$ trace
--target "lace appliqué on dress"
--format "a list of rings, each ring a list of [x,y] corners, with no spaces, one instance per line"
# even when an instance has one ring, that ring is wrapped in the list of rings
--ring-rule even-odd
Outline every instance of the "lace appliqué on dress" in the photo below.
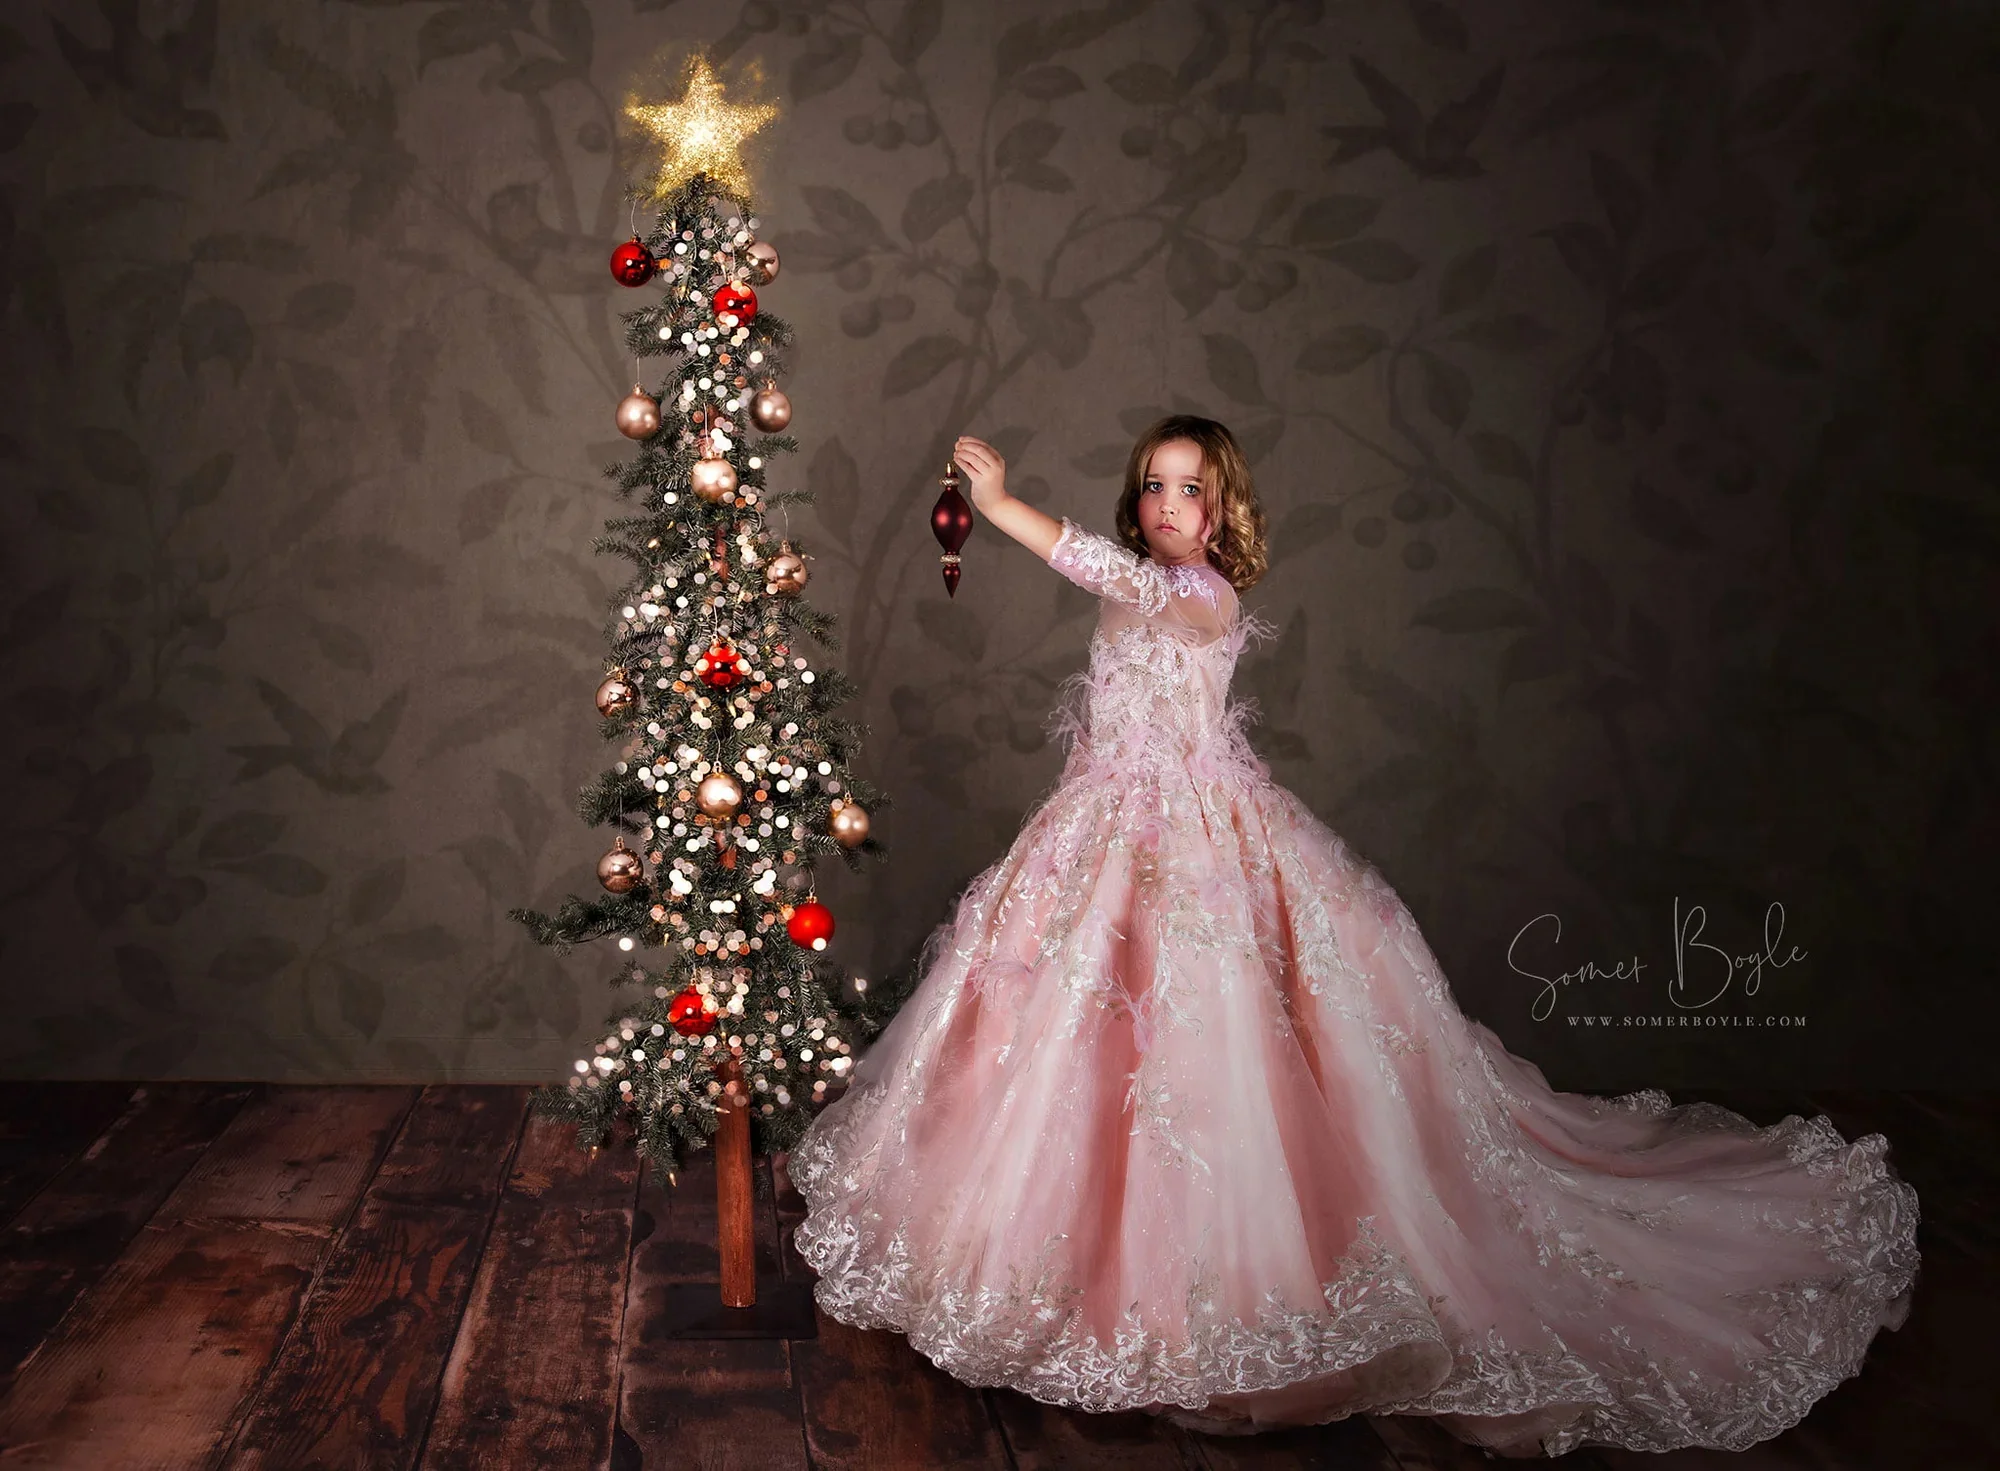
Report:
[[[1061,532],[1048,560],[1052,566],[1080,571],[1089,585],[1105,595],[1133,604],[1149,617],[1161,613],[1175,588],[1165,568],[1113,540],[1079,526],[1067,517],[1063,517]]]
[[[1193,565],[1181,566],[1164,566],[1171,592],[1185,596],[1199,596],[1213,608],[1220,609],[1220,598],[1214,585],[1199,567]]]
[[[1051,566],[1079,573],[1082,582],[1100,595],[1133,605],[1149,618],[1160,614],[1173,596],[1198,596],[1214,609],[1221,608],[1217,589],[1199,565],[1162,565],[1114,540],[1090,531],[1063,516],[1062,529],[1048,559]]]

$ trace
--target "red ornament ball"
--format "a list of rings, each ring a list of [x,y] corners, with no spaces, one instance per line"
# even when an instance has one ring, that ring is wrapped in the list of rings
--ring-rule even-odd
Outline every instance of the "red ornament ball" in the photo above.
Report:
[[[787,933],[794,942],[804,947],[823,951],[834,932],[835,924],[830,908],[814,900],[796,906],[787,922]]]
[[[758,308],[755,292],[747,286],[734,282],[723,285],[715,292],[712,301],[714,313],[719,321],[726,316],[733,319],[732,323],[725,325],[743,325],[754,319]]]
[[[668,1022],[678,1034],[685,1037],[701,1036],[712,1030],[716,1024],[717,1014],[706,1009],[704,999],[699,991],[691,986],[678,993],[669,1004]]]
[[[698,678],[712,688],[728,688],[747,678],[741,653],[732,647],[717,642],[695,662],[695,670]]]
[[[659,262],[636,236],[615,249],[610,259],[610,269],[615,279],[627,287],[639,287],[648,283],[658,271]]]

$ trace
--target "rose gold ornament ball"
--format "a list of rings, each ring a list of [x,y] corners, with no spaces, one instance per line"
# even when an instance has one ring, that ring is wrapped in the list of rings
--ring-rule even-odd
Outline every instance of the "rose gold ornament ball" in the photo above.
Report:
[[[623,837],[619,836],[613,850],[606,853],[599,861],[597,871],[600,882],[608,892],[622,894],[634,889],[643,879],[643,861],[639,855],[625,848]]]
[[[779,254],[775,247],[767,242],[759,240],[752,243],[745,250],[744,257],[750,268],[751,279],[758,285],[764,285],[776,279],[780,270]]]
[[[642,387],[635,385],[634,391],[619,403],[616,414],[617,426],[621,434],[636,440],[650,437],[659,429],[661,421],[659,404],[644,392]]]
[[[760,390],[753,398],[750,411],[752,420],[759,429],[773,433],[783,430],[790,423],[792,416],[792,405],[787,395],[781,390],[771,387]]]
[[[732,776],[725,772],[712,772],[701,780],[696,791],[696,801],[703,813],[715,819],[733,815],[743,804],[743,790],[741,784]]]
[[[595,699],[596,706],[604,717],[609,717],[628,709],[636,702],[638,695],[637,689],[624,678],[624,671],[620,669],[607,676],[597,689]]]
[[[844,847],[855,848],[868,837],[870,825],[868,814],[859,804],[852,801],[844,801],[832,807],[829,823],[831,833]]]
[[[804,559],[793,550],[788,540],[782,545],[779,553],[770,560],[765,569],[766,589],[775,594],[793,594],[803,589],[810,577]]]
[[[705,501],[715,503],[724,500],[735,491],[738,481],[736,471],[725,457],[705,457],[696,461],[691,472],[691,485],[696,495]]]

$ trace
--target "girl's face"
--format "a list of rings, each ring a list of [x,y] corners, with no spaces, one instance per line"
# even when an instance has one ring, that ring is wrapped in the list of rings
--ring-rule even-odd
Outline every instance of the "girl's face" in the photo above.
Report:
[[[1146,469],[1136,507],[1137,519],[1154,561],[1170,565],[1205,561],[1209,526],[1201,477],[1202,457],[1199,446],[1188,440],[1173,440],[1154,448]]]

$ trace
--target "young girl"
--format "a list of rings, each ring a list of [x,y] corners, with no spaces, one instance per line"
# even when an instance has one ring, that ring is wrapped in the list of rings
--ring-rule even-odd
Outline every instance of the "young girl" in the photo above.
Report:
[[[1859,1365],[1874,1334],[1905,1319],[1918,1266],[1916,1193],[1889,1167],[1880,1133],[1848,1143],[1824,1116],[1759,1127],[1731,1111],[1646,1090],[1608,1099],[1562,1092],[1457,1007],[1409,911],[1378,872],[1270,775],[1246,743],[1227,685],[1251,621],[1237,599],[1265,570],[1264,528],[1245,460],[1226,427],[1173,415],[1143,434],[1129,459],[1112,539],[1009,497],[1000,455],[977,438],[956,444],[978,511],[1103,603],[1065,769],[1005,856],[973,881],[926,946],[921,982],[793,1152],[789,1171],[811,1207],[796,1236],[826,1313],[857,1326],[894,1329],[957,1378],[1091,1411],[1145,1410],[1218,1434],[1329,1421],[1358,1412],[1433,1415],[1457,1437],[1509,1456],[1557,1455],[1587,1441],[1637,1449],[1742,1448],[1782,1432]]]

